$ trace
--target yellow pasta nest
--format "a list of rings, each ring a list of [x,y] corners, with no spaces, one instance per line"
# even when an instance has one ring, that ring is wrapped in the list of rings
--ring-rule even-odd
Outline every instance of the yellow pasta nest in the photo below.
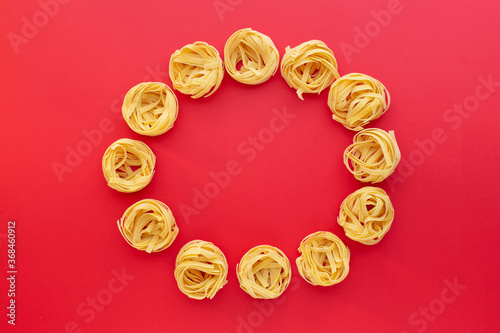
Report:
[[[362,130],[369,122],[378,118],[386,112],[390,105],[390,97],[389,93],[383,84],[377,80],[367,75],[358,73],[351,73],[341,77],[332,84],[329,91],[328,101],[328,105],[333,113],[333,119],[339,122],[348,129],[356,131]]]
[[[139,134],[150,136],[155,136],[160,135],[172,128],[177,117],[179,108],[177,99],[174,93],[166,84],[159,82],[145,82],[137,85],[130,89],[125,96],[122,108],[122,115],[126,122],[132,130]]]
[[[176,224],[175,219],[169,207],[162,202],[152,199],[145,199],[135,203],[126,210],[121,219],[117,221],[118,227],[120,232],[129,245],[139,250],[146,251],[147,253],[163,251],[171,245],[177,236],[179,230]]]
[[[302,93],[319,93],[330,86],[339,75],[337,70],[338,66],[333,53],[324,42],[317,40],[312,40],[303,43],[293,48],[286,47],[286,52],[282,59],[281,66],[281,74],[291,88],[295,88],[299,98],[303,100]]]
[[[393,131],[386,132],[380,129],[372,128],[360,131],[354,136],[353,143],[347,147],[344,153],[344,163],[348,169],[358,181],[377,183],[382,181],[393,173],[400,160],[401,156]]]
[[[292,272],[290,262],[284,253],[277,248],[266,245],[261,245],[253,248],[246,253],[242,258],[240,262],[236,267],[238,280],[241,288],[254,298],[267,299],[273,299],[279,297],[286,289],[290,282]]]
[[[250,28],[239,30],[232,35],[225,44],[224,51],[225,68],[231,77],[244,84],[255,85],[265,82],[276,73],[279,62],[279,53],[275,45],[269,37]],[[238,67],[241,62],[241,68]]]
[[[102,167],[105,179],[110,187],[120,192],[124,192],[129,193],[139,191],[149,184],[153,177],[156,157],[152,151],[147,145],[140,141],[123,138],[116,141],[110,145],[104,154],[102,161]]]
[[[222,65],[222,61],[217,50],[212,46],[204,42],[196,42],[193,44],[189,44],[174,52],[170,58],[169,71],[169,75],[175,89],[196,99],[202,97],[207,97],[213,94],[219,87],[224,75],[224,71]]]
[[[315,286],[331,286],[344,280],[348,274],[349,270],[350,251],[338,237],[331,232],[319,231],[305,237],[302,241],[298,250],[301,255],[296,260],[299,273],[307,282]]]
[[[175,276],[179,289],[186,295],[191,298],[200,300],[206,298],[212,299],[215,295],[227,282],[228,265],[224,255],[217,246],[210,242],[199,240],[194,240],[184,245],[179,252],[176,259]]]
[[[347,196],[341,205],[338,220],[339,225],[344,227],[345,235],[351,239],[367,245],[372,245],[379,242],[389,230],[394,218],[394,210],[388,195],[383,189],[375,187],[363,187]]]

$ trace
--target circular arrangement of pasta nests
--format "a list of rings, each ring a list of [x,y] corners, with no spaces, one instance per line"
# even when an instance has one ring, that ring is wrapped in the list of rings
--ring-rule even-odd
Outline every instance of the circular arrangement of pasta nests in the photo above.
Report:
[[[249,250],[242,258],[236,268],[238,280],[242,289],[254,298],[265,299],[273,299],[279,297],[287,288],[290,282],[292,273],[290,262],[284,253],[278,248],[266,245],[260,245]]]
[[[106,180],[109,186],[117,191],[129,193],[138,191],[142,189],[150,183],[154,174],[154,170],[156,161],[156,157],[150,148],[144,143],[140,141],[124,138],[116,141],[109,146],[104,154],[102,161],[102,169]]]
[[[330,232],[322,231],[318,231],[307,236],[303,239],[298,250],[301,255],[296,260],[299,273],[307,282],[315,286],[322,286],[326,287],[339,283],[345,279],[349,272],[350,251],[340,239],[340,238]]]
[[[381,116],[386,112],[390,105],[390,94],[382,83],[375,79],[367,75],[358,73],[350,73],[339,78],[330,87],[328,99],[328,105],[333,113],[333,119],[339,122],[348,129],[356,131],[362,130],[365,125]]]
[[[173,127],[178,114],[179,107],[177,98],[171,89],[166,84],[159,82],[145,82],[137,85],[130,89],[125,96],[122,108],[122,115],[129,127],[138,134],[150,136],[157,136],[164,133]]]
[[[344,228],[345,235],[351,239],[367,245],[373,245],[379,242],[389,230],[394,218],[394,211],[393,206],[386,192],[380,188],[367,186],[360,189],[347,196],[340,206],[340,211],[338,219],[338,224]]]
[[[377,183],[382,181],[392,174],[399,163],[401,156],[396,140],[395,136],[393,131],[386,132],[380,129],[374,128],[370,128],[361,131],[356,134],[353,139],[353,144],[347,147],[344,153],[344,163],[348,169],[358,181]]]
[[[302,93],[319,93],[330,86],[339,76],[337,69],[338,67],[334,54],[327,46],[324,42],[317,40],[312,40],[303,43],[293,48],[287,47],[281,63],[281,74],[290,87],[294,88],[299,98],[303,100]]]
[[[227,41],[224,48],[224,55],[225,67],[229,75],[234,79],[242,83],[250,85],[256,85],[265,82],[276,73],[279,62],[279,52],[271,39],[267,36],[250,28],[238,30]],[[241,68],[238,67],[241,62]]]
[[[204,42],[194,42],[196,43],[186,45],[172,54],[169,65],[169,75],[174,88],[184,94],[190,95],[194,99],[202,97],[208,97],[214,93],[219,87],[224,75],[224,71],[219,53],[214,47]]]
[[[201,240],[194,240],[184,245],[179,252],[176,259],[176,265],[174,273],[180,291],[192,299],[200,300],[206,298],[212,299],[215,295],[227,282],[228,265],[225,257],[219,248],[212,243]]]
[[[160,201],[152,199],[144,199],[133,204],[125,211],[121,219],[117,221],[118,229],[128,244],[137,249],[149,253],[162,251],[168,248],[173,242],[177,236],[179,230],[174,217],[169,207]]]
[[[363,182],[379,183],[393,173],[400,160],[401,156],[393,131],[386,132],[377,128],[363,129],[365,125],[383,115],[390,106],[391,99],[388,91],[381,82],[365,74],[351,73],[339,78],[338,65],[332,50],[321,40],[310,40],[293,48],[287,47],[281,63],[281,75],[302,101],[304,93],[319,93],[330,86],[328,101],[334,119],[350,130],[359,131],[354,137],[353,142],[344,152],[344,163],[355,178]],[[184,46],[170,56],[169,73],[174,89],[195,99],[210,96],[219,88],[224,75],[224,67],[231,77],[244,84],[257,85],[268,80],[276,73],[279,63],[279,52],[270,37],[249,28],[236,31],[227,41],[224,48],[224,66],[217,49],[207,43],[198,41]],[[174,274],[180,291],[192,299],[211,299],[227,283],[228,265],[224,254],[213,243],[194,239],[182,247],[177,255]],[[342,203],[337,221],[343,227],[347,238],[369,245],[377,244],[390,229],[394,216],[394,209],[385,191],[375,187],[365,187],[349,195]],[[166,84],[159,82],[144,82],[135,86],[126,93],[122,108],[122,115],[129,126],[137,133],[150,136],[160,135],[172,128],[177,118],[179,107],[175,94]],[[153,199],[144,199],[130,206],[117,223],[120,232],[130,246],[149,253],[162,251],[170,247],[178,235],[179,229],[171,211],[164,203]],[[315,286],[332,286],[344,280],[349,272],[350,251],[338,237],[331,232],[319,231],[304,237],[298,249],[300,256],[295,260],[299,273],[307,282]],[[241,289],[254,298],[271,299],[279,297],[289,286],[292,274],[290,261],[280,249],[267,245],[260,245],[248,250],[235,268]],[[102,160],[102,169],[109,186],[121,192],[135,192],[147,186],[153,177],[156,157],[145,143],[129,139],[119,139],[106,150]]]

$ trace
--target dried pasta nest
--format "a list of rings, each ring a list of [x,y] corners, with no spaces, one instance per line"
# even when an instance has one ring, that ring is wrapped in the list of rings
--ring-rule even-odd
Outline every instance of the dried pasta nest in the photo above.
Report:
[[[349,272],[350,251],[341,240],[337,236],[330,232],[323,231],[319,231],[309,235],[303,239],[298,250],[301,255],[296,260],[299,273],[307,282],[315,286],[331,286],[339,283],[345,279]]]
[[[253,248],[244,255],[236,268],[239,282],[242,289],[254,298],[267,299],[273,299],[279,297],[287,288],[291,279],[291,266],[289,261],[285,254],[280,249],[267,245],[261,245]]]
[[[214,47],[204,42],[199,42],[191,43],[174,52],[170,58],[169,71],[169,75],[175,89],[184,94],[190,95],[194,99],[202,97],[208,97],[214,93],[219,87],[224,75],[224,71],[219,53]]]
[[[347,147],[344,153],[344,163],[348,169],[354,176],[357,179],[362,182],[366,182],[377,183],[382,181],[392,174],[397,166],[401,158],[400,151],[397,144],[395,136],[393,131],[386,132],[380,129],[374,128],[369,128],[359,132],[354,136],[353,143]]]
[[[230,76],[234,79],[242,83],[250,85],[256,85],[265,82],[276,73],[279,62],[279,53],[275,45],[269,37],[261,33],[250,28],[237,30],[227,41],[224,48],[224,55],[225,67]],[[241,62],[241,68],[238,67]]]
[[[109,146],[105,152],[102,161],[102,167],[105,179],[110,187],[120,192],[124,192],[129,193],[141,190],[151,182],[154,172],[156,157],[150,148],[144,142],[130,139],[124,138],[116,141]]]
[[[200,300],[206,298],[212,299],[215,295],[227,282],[228,265],[225,257],[219,248],[212,243],[201,240],[194,240],[184,245],[179,252],[176,259],[176,265],[174,273],[179,289],[186,295],[191,298]]]
[[[362,130],[365,125],[381,116],[386,112],[390,105],[390,97],[389,93],[383,84],[379,81],[367,75],[358,73],[351,73],[341,77],[332,84],[329,91],[328,101],[328,105],[333,113],[333,119],[339,122],[348,129],[356,131]]]
[[[281,63],[281,74],[291,88],[295,89],[299,98],[303,100],[302,93],[319,93],[331,85],[339,75],[337,70],[338,66],[334,55],[324,42],[317,40],[312,40],[303,43],[293,48],[287,47]]]
[[[169,207],[160,201],[152,199],[144,199],[133,204],[126,210],[121,219],[117,221],[118,229],[128,244],[137,249],[149,253],[162,251],[168,248],[173,242],[177,236],[179,230],[174,217]]]
[[[122,108],[122,115],[126,122],[132,130],[141,135],[154,136],[160,135],[172,128],[177,117],[179,108],[178,101],[174,93],[166,84],[159,82],[145,82],[137,85],[130,89],[125,96]]]
[[[345,235],[351,239],[367,245],[372,245],[378,243],[390,229],[394,218],[394,210],[388,195],[383,189],[375,187],[364,187],[347,196],[340,206],[340,212],[337,220],[340,226],[344,227]]]

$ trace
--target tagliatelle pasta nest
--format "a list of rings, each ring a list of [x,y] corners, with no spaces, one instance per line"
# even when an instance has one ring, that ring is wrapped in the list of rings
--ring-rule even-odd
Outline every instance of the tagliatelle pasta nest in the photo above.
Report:
[[[174,52],[170,58],[169,71],[169,76],[172,81],[174,89],[178,90],[184,94],[190,95],[194,99],[202,97],[208,97],[214,93],[219,87],[224,75],[224,70],[222,65],[222,61],[217,50],[212,46],[204,42],[196,42],[192,44],[189,44]]]
[[[109,186],[117,191],[129,193],[139,191],[149,184],[153,177],[156,157],[150,148],[143,142],[124,138],[116,141],[110,145],[104,154],[102,161],[102,168],[104,176]]]
[[[117,221],[118,229],[128,244],[137,249],[149,253],[162,251],[168,248],[173,242],[177,236],[179,230],[174,217],[169,207],[162,202],[152,199],[145,199],[135,203],[126,210],[121,219]]]
[[[348,129],[356,131],[362,130],[365,125],[381,116],[386,112],[390,105],[390,97],[389,93],[383,84],[377,80],[367,75],[358,73],[350,73],[339,78],[330,87],[328,99],[328,105],[333,113],[333,119],[339,122]]]
[[[372,245],[378,243],[390,229],[394,218],[394,210],[388,195],[383,189],[375,187],[364,187],[348,195],[341,205],[338,220],[339,225],[344,227],[345,235],[351,239],[367,245]]]
[[[279,297],[287,288],[291,279],[291,266],[289,261],[285,254],[280,249],[267,245],[261,245],[253,248],[246,253],[242,258],[240,262],[236,267],[238,280],[241,288],[254,298],[267,299],[273,299]]]
[[[302,241],[298,250],[301,255],[296,260],[297,267],[300,275],[309,283],[315,286],[331,286],[339,283],[345,279],[349,272],[350,251],[341,240],[337,236],[330,232],[323,231],[319,231],[305,237]]]
[[[244,84],[255,85],[265,82],[276,73],[279,62],[279,52],[271,39],[267,36],[250,28],[237,30],[227,41],[224,48],[224,57],[225,67],[230,76],[234,79]],[[238,67],[241,62],[241,68]]]
[[[397,166],[401,158],[400,151],[397,144],[395,136],[393,131],[386,132],[380,129],[374,128],[369,128],[359,132],[354,136],[353,143],[347,147],[344,153],[344,163],[348,169],[354,176],[357,179],[362,182],[366,182],[377,183],[382,181],[392,174]]]
[[[140,135],[155,136],[160,135],[172,128],[177,117],[179,108],[177,99],[174,93],[166,84],[159,82],[145,82],[137,85],[130,89],[125,96],[122,108],[122,114],[124,119],[131,129]]]
[[[224,255],[217,246],[210,242],[199,240],[194,240],[184,245],[179,252],[176,259],[176,265],[174,273],[179,289],[186,295],[191,298],[200,300],[206,298],[212,299],[215,295],[227,282],[228,265]]]
[[[302,93],[319,93],[331,85],[339,75],[337,70],[338,66],[334,55],[324,42],[317,40],[312,40],[303,43],[293,48],[286,47],[286,52],[283,57],[281,63],[281,74],[290,87],[295,89],[299,98],[303,100]]]

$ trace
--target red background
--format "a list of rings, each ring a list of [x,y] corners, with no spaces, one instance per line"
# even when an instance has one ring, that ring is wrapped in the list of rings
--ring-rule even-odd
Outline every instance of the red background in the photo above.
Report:
[[[35,0],[19,1],[7,0],[0,3],[1,67],[2,76],[0,130],[3,155],[0,176],[0,259],[7,275],[7,221],[17,220],[17,319],[15,328],[6,324],[7,286],[5,277],[1,279],[1,331],[34,332],[198,332],[255,332],[324,330],[342,332],[494,332],[499,308],[498,225],[498,136],[500,89],[497,85],[478,105],[473,106],[480,76],[500,83],[498,1],[401,1],[386,27],[376,23],[372,12],[386,11],[391,1],[245,1],[73,1],[59,5],[58,12],[43,23],[42,6]],[[331,119],[326,92],[299,100],[279,74],[259,86],[245,86],[226,75],[218,91],[208,99],[195,100],[176,92],[181,107],[174,129],[157,138],[144,137],[132,132],[117,112],[125,92],[138,82],[155,79],[147,71],[158,67],[160,79],[172,86],[167,74],[169,57],[176,49],[198,40],[210,43],[222,54],[225,41],[234,31],[248,26],[270,36],[283,56],[286,45],[295,46],[309,39],[323,39],[335,53],[341,74],[363,72],[384,82],[394,99],[389,111],[372,126],[395,131],[404,158],[396,173],[380,185],[389,193],[397,214],[389,234],[376,246],[365,246],[347,239],[335,221],[343,198],[364,185],[354,179],[342,164],[342,152],[352,141],[353,134]],[[173,274],[175,257],[184,243],[198,238],[214,242],[226,255],[229,265],[228,283],[212,300],[192,301],[178,290]],[[145,197],[164,201],[173,211],[181,231],[170,249],[149,255],[127,246],[115,224],[129,205]],[[234,266],[247,250],[262,243],[282,248],[293,264],[292,285],[276,303],[254,300],[239,288]],[[329,288],[314,287],[301,280],[294,263],[301,238],[317,230],[329,230],[340,236],[351,251],[351,271],[344,282]],[[108,145],[122,137],[143,140],[157,155],[156,173],[150,185],[135,194],[118,193],[107,186],[102,174],[101,158]],[[230,159],[239,162],[242,171],[198,214],[185,219],[178,205],[192,205],[194,191],[212,181],[208,173],[223,170]],[[238,151],[238,146],[268,126],[275,108],[297,116],[251,162]],[[98,128],[102,119],[110,119],[112,129],[92,146],[91,152],[58,178],[53,162],[66,164],[67,150],[81,148],[87,140],[84,133]],[[89,298],[104,297],[116,270],[134,278],[96,313],[86,305]],[[40,26],[35,34],[14,48],[8,37],[23,36],[24,17],[32,23],[34,14]],[[417,143],[430,141],[433,131],[444,133],[445,141],[427,147],[426,156]],[[441,302],[442,294],[453,298],[445,281],[465,286],[449,304]],[[475,109],[463,117],[446,110],[466,102]],[[370,28],[368,40],[358,40],[359,29]],[[419,312],[430,307],[437,314],[426,317]],[[347,44],[357,48],[351,55],[342,51]],[[225,11],[219,13],[214,4],[226,4]]]

